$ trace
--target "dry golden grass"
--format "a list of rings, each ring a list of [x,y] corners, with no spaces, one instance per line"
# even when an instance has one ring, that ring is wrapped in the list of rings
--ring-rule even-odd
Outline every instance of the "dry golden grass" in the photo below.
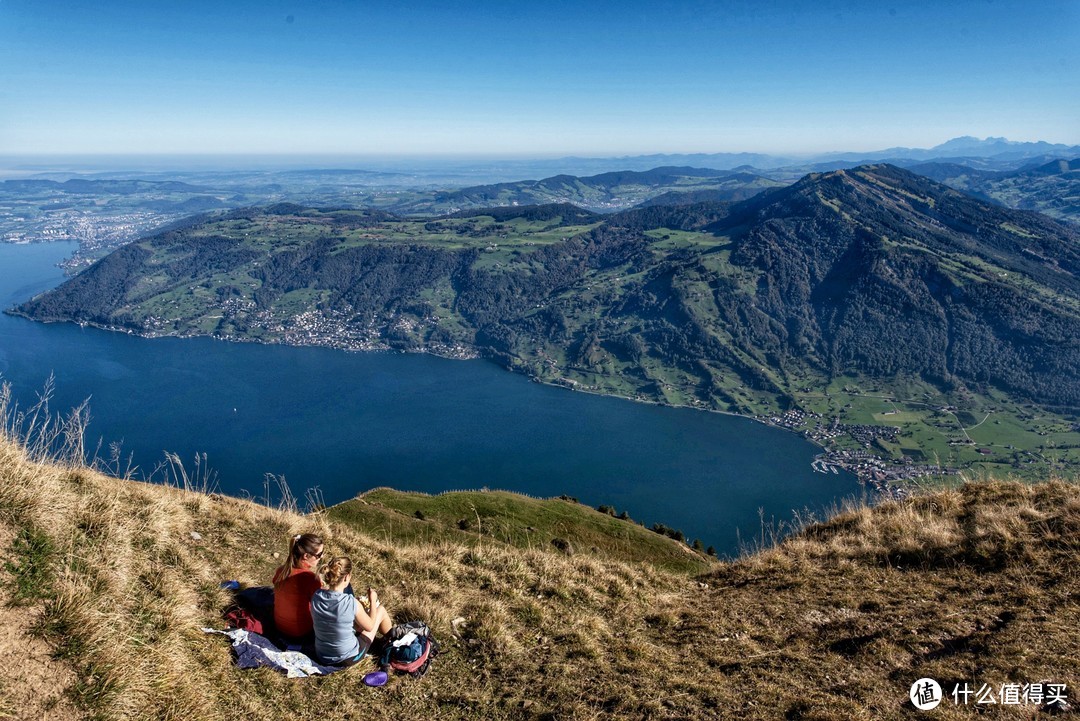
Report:
[[[32,615],[34,632],[70,670],[66,694],[82,716],[108,719],[357,718],[386,716],[454,719],[743,718],[870,719],[911,717],[908,688],[919,677],[986,683],[1052,681],[1068,684],[1072,695],[1080,678],[1080,580],[1080,493],[1072,484],[978,484],[943,493],[844,513],[767,549],[696,578],[640,565],[546,551],[439,544],[392,548],[356,528],[234,499],[107,477],[87,469],[38,461],[10,437],[0,440],[0,536],[16,564],[2,575],[11,590],[28,577],[35,581],[22,605],[0,607],[0,624]],[[228,598],[218,582],[232,577],[253,585],[266,584],[291,533],[313,529],[327,536],[329,552],[353,557],[359,586],[374,585],[395,616],[428,620],[445,650],[424,679],[398,678],[381,690],[362,686],[363,668],[321,679],[289,680],[272,672],[236,670],[226,640],[198,630],[217,625]],[[947,703],[934,712],[937,719],[974,716]],[[43,576],[26,576],[34,552],[49,571]],[[1030,718],[1034,708],[1011,710],[995,708],[1003,717]],[[15,542],[18,537],[44,539],[37,552]]]

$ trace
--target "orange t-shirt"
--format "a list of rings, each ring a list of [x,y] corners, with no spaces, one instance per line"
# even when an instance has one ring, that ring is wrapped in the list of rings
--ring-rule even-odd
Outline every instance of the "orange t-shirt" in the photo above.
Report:
[[[313,630],[310,602],[315,592],[321,588],[321,581],[312,571],[293,569],[289,576],[274,586],[274,619],[277,630],[280,634],[294,638],[300,638],[311,634]]]

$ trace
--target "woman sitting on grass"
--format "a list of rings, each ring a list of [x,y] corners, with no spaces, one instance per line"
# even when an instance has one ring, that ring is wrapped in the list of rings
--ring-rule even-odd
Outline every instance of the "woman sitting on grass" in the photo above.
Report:
[[[327,588],[317,591],[311,601],[311,612],[314,626],[316,655],[323,664],[340,666],[355,664],[363,658],[378,633],[384,634],[390,630],[392,621],[385,607],[381,606],[376,591],[368,589],[368,610],[353,595],[345,590],[350,586],[352,565],[348,556],[332,559],[324,571]]]
[[[292,537],[287,562],[276,570],[273,578],[274,600],[274,620],[277,631],[288,644],[303,644],[311,640],[313,628],[310,604],[312,597],[323,585],[315,572],[323,553],[323,540],[317,535],[308,533]]]

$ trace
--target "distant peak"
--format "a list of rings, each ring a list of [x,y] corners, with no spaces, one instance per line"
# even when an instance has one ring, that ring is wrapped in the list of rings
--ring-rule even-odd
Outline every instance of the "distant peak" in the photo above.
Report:
[[[949,140],[933,148],[935,151],[940,150],[955,151],[965,149],[973,149],[1004,145],[1015,145],[1020,144],[1003,137],[988,136],[984,140],[973,136],[961,136]]]

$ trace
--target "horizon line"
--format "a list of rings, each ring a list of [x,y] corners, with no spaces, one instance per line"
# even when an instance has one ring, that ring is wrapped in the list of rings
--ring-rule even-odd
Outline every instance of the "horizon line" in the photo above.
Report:
[[[1040,139],[1034,140],[1012,140],[1002,136],[979,136],[964,135],[953,137],[929,147],[897,146],[870,148],[815,150],[682,150],[603,151],[572,150],[558,151],[498,151],[388,152],[352,150],[278,151],[139,151],[0,151],[0,159],[142,158],[285,158],[341,157],[389,159],[403,158],[412,159],[430,158],[465,159],[473,158],[515,160],[578,158],[589,159],[630,158],[634,157],[696,155],[760,155],[798,158],[837,154],[879,153],[891,150],[910,150],[929,151],[954,140],[971,138],[979,142],[998,140],[1014,145],[1042,143],[1070,147],[1080,147],[1080,142],[1073,143]]]

